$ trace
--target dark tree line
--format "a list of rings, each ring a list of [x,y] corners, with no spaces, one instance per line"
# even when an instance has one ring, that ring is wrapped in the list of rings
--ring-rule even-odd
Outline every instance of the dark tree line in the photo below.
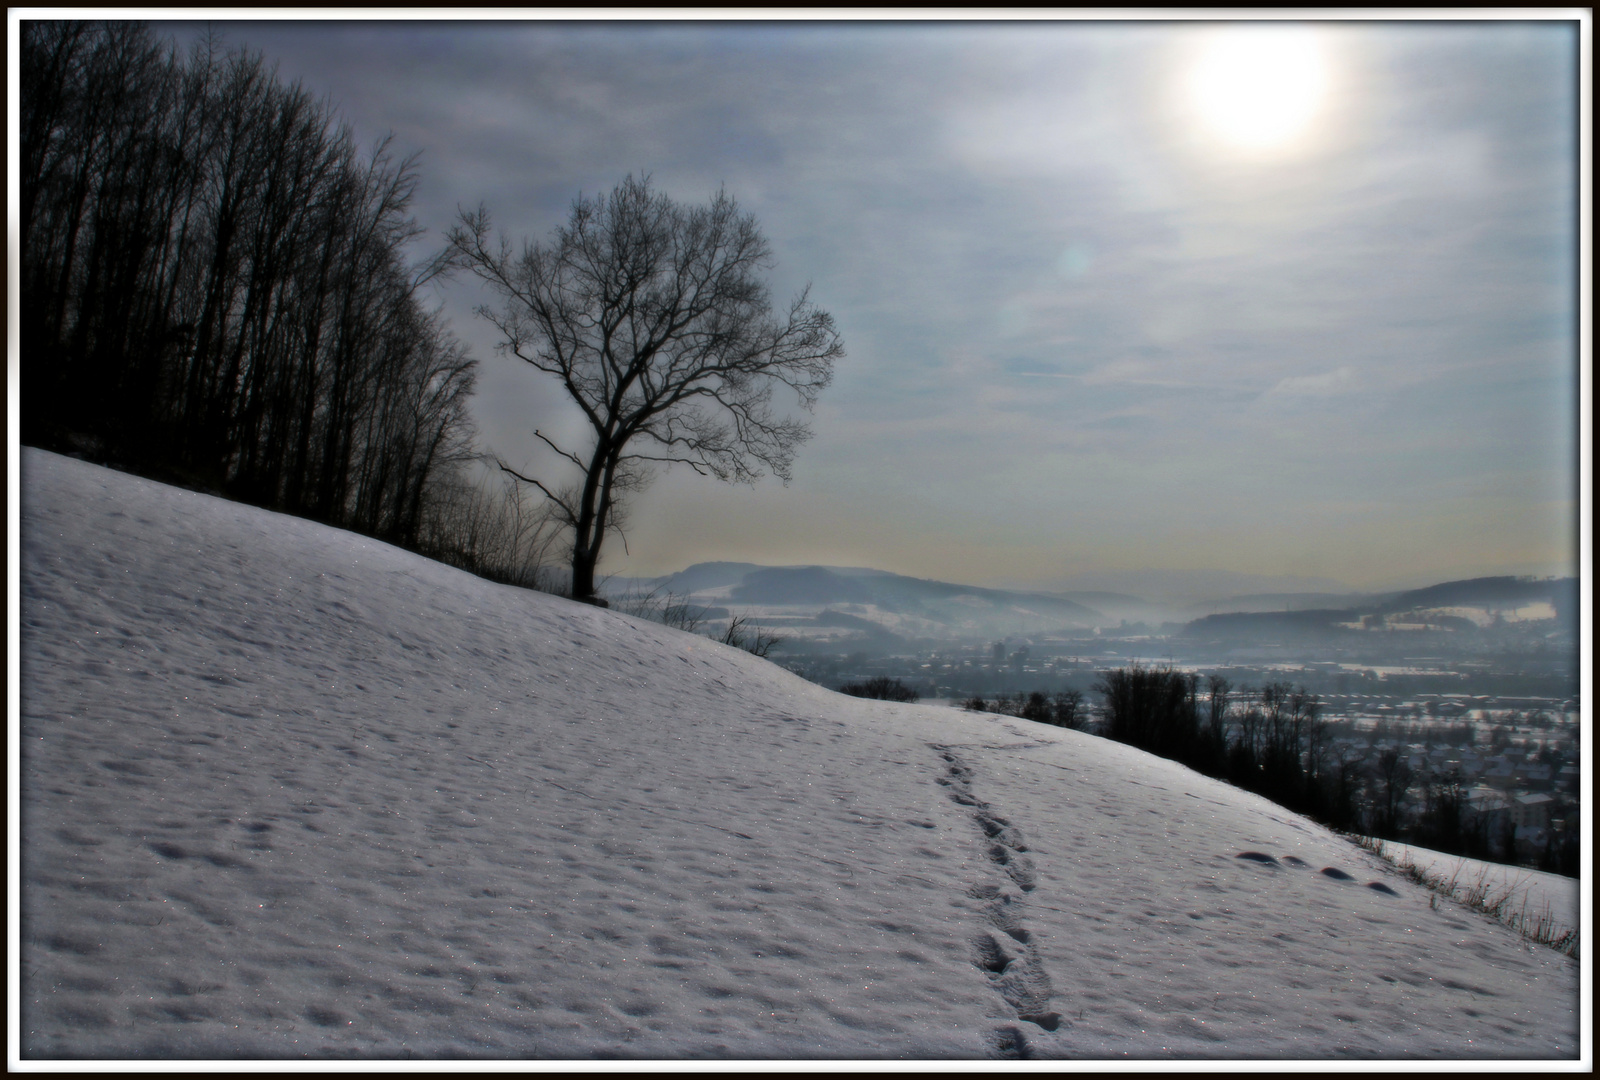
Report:
[[[999,694],[991,701],[986,701],[980,694],[963,702],[963,707],[970,711],[999,713],[1041,723],[1078,730],[1087,730],[1092,719],[1090,710],[1084,703],[1082,691],[1067,689],[1050,696],[1041,691],[1034,691],[1025,695],[1019,691],[1013,695]]]
[[[883,676],[875,676],[862,681],[843,685],[838,688],[841,693],[862,698],[903,702],[914,702],[920,697],[915,690],[904,685],[900,679]]]
[[[27,22],[21,25],[21,329],[25,440],[416,546],[433,488],[471,452],[468,406],[476,367],[417,291],[444,263],[409,264],[405,251],[420,231],[407,212],[416,181],[415,159],[395,160],[384,143],[364,153],[330,108],[297,85],[283,85],[261,57],[205,39],[184,55],[139,23]]]

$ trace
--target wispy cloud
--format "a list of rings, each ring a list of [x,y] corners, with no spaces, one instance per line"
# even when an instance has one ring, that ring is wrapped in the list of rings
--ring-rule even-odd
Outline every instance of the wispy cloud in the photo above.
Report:
[[[1352,392],[1359,387],[1359,381],[1353,369],[1347,365],[1331,371],[1307,376],[1287,377],[1281,380],[1263,395],[1269,399],[1312,397],[1320,398]]]

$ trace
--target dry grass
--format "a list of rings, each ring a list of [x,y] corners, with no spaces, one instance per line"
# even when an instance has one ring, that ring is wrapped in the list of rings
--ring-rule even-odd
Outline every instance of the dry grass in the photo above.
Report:
[[[1351,839],[1359,846],[1391,863],[1407,878],[1433,892],[1500,921],[1528,940],[1548,947],[1570,957],[1577,958],[1579,939],[1578,930],[1564,925],[1555,918],[1547,902],[1539,909],[1530,909],[1527,897],[1528,877],[1496,885],[1486,866],[1471,880],[1461,878],[1460,870],[1448,877],[1417,865],[1408,853],[1398,859],[1391,855],[1385,842],[1377,838],[1356,836]]]

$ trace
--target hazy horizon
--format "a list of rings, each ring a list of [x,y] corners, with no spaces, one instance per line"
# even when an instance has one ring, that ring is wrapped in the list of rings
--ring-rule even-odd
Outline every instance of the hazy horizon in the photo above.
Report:
[[[1048,595],[1121,595],[1160,603],[1183,604],[1256,596],[1347,595],[1354,598],[1391,592],[1402,592],[1448,583],[1443,579],[1427,577],[1361,590],[1334,579],[1288,575],[1274,575],[1210,569],[1146,568],[1123,570],[1090,571],[1046,582],[1002,582],[984,587],[1021,592],[1036,592]],[[642,582],[661,582],[701,567],[746,566],[761,569],[820,569],[846,573],[895,573],[878,568],[810,562],[769,563],[747,560],[702,560],[663,574],[613,575],[609,582],[611,588]],[[1474,578],[1575,579],[1576,574],[1541,574],[1474,575]],[[933,579],[909,574],[902,577],[960,585],[974,584],[964,579]]]
[[[399,155],[422,152],[415,214],[435,249],[460,207],[483,205],[514,241],[546,239],[578,194],[609,190],[631,172],[683,203],[702,203],[722,185],[762,223],[774,253],[773,296],[780,304],[810,281],[812,300],[835,315],[847,349],[787,488],[770,479],[751,489],[671,471],[635,502],[624,544],[610,540],[603,572],[650,577],[711,560],[859,566],[976,585],[1048,589],[1071,579],[1141,571],[1216,571],[1326,580],[1363,591],[1503,574],[1577,574],[1578,454],[1577,41],[1576,23],[1343,21],[1260,27],[1175,22],[855,23],[243,22],[211,24],[335,105],[365,144],[392,130]],[[470,309],[491,299],[466,274],[437,292],[454,330],[482,363],[476,409],[482,445],[525,472],[548,469],[531,429],[573,430],[574,410],[550,381],[494,352],[495,332]],[[202,23],[154,23],[187,46]]]

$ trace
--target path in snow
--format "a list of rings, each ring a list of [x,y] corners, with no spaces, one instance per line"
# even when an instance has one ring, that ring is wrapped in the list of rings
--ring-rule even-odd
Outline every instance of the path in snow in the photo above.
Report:
[[[1053,985],[1032,942],[1032,933],[1024,923],[1026,904],[1023,896],[1036,888],[1035,870],[1020,831],[986,802],[979,800],[972,792],[973,772],[951,746],[932,744],[947,766],[946,775],[939,778],[954,803],[969,808],[985,858],[998,873],[972,886],[968,894],[983,903],[983,912],[992,929],[980,932],[974,940],[978,966],[988,974],[997,992],[1020,1020],[1046,1031],[1057,1031],[1061,1015],[1047,1009],[1053,995]],[[1008,1024],[993,1033],[994,1047],[1006,1057],[1030,1057],[1030,1044],[1020,1027]]]

